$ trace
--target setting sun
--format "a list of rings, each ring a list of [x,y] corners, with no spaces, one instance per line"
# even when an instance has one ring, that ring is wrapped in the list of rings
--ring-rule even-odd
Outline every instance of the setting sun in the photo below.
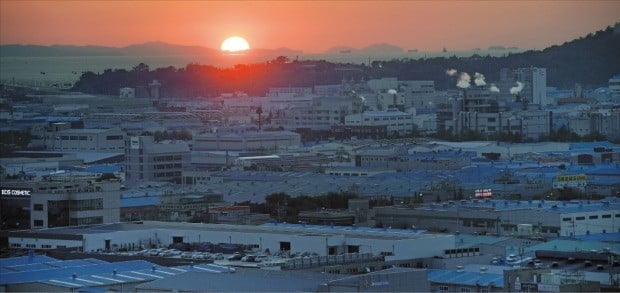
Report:
[[[236,36],[232,37],[230,37],[225,40],[224,41],[221,46],[221,50],[225,52],[236,52],[245,51],[250,49],[249,43],[243,38]]]

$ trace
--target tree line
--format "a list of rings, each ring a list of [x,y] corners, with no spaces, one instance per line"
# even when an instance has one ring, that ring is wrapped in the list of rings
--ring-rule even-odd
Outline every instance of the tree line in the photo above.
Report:
[[[240,64],[230,68],[222,68],[209,65],[189,64],[183,68],[167,67],[151,70],[147,64],[141,63],[130,70],[120,69],[108,69],[101,73],[85,72],[73,86],[73,90],[96,94],[118,95],[119,87],[146,87],[151,80],[159,80],[162,85],[160,91],[162,97],[205,97],[216,96],[225,92],[243,91],[251,95],[264,95],[270,87],[290,86],[297,87],[310,87],[315,85],[340,83],[343,79],[354,80],[388,77],[396,77],[402,80],[434,80],[438,89],[454,88],[454,79],[445,75],[445,69],[452,68],[467,72],[480,72],[486,75],[489,80],[498,80],[500,68],[517,68],[534,66],[547,68],[547,80],[549,85],[561,88],[570,88],[576,83],[580,83],[586,88],[605,86],[608,80],[620,67],[620,34],[611,27],[575,40],[541,50],[534,50],[497,57],[475,55],[467,58],[445,57],[413,59],[395,59],[387,61],[375,61],[370,64],[333,63],[322,60],[289,61],[286,57],[282,56],[268,62],[252,64]]]

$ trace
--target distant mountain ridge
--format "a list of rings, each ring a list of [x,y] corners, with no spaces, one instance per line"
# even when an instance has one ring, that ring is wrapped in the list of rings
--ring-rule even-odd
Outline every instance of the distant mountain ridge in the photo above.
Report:
[[[199,55],[222,54],[219,49],[197,46],[176,45],[163,42],[148,42],[140,44],[135,44],[123,47],[93,46],[55,45],[50,46],[30,45],[22,45],[16,44],[0,45],[0,57],[59,57],[82,56],[150,56],[173,55]],[[252,52],[257,53],[290,55],[293,54],[301,54],[303,51],[286,48],[268,49],[252,49]]]
[[[453,68],[461,72],[473,73],[478,72],[487,76],[487,82],[499,81],[499,73],[502,68],[512,69],[535,66],[547,68],[547,85],[561,88],[571,88],[578,82],[586,89],[606,86],[609,78],[620,71],[620,28],[616,25],[574,40],[540,50],[534,50],[518,53],[507,52],[506,56],[500,57],[474,55],[466,58],[444,57],[409,59],[376,60],[368,64],[345,64],[320,60],[304,60],[287,62],[285,58],[278,58],[268,62],[250,63],[230,68],[219,68],[212,65],[189,64],[182,68],[169,67],[150,70],[147,65],[141,64],[130,70],[107,70],[102,73],[85,72],[74,85],[73,90],[87,93],[113,95],[118,95],[118,88],[143,86],[156,79],[162,83],[162,95],[172,97],[216,96],[224,92],[242,91],[254,95],[264,95],[270,87],[287,86],[310,87],[323,84],[340,84],[343,79],[366,80],[385,77],[395,77],[401,80],[433,80],[437,89],[455,89],[456,79],[445,74],[446,69]]]
[[[360,49],[348,46],[339,46],[331,47],[323,53],[329,54],[346,53],[396,53],[403,52],[404,49],[395,45],[390,44],[386,43],[378,43],[376,44],[372,44],[367,46]]]

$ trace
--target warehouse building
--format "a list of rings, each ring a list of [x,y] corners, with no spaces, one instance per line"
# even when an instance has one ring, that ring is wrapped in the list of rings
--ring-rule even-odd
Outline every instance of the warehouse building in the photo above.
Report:
[[[194,136],[193,150],[202,151],[236,151],[259,150],[270,150],[292,148],[297,148],[300,144],[300,135],[296,133],[288,131],[263,131],[259,132],[253,131],[245,131],[236,133],[235,132],[227,133],[205,133]]]
[[[573,236],[600,233],[607,233],[620,232],[620,200],[616,198],[609,198],[601,201],[572,201],[568,202],[548,201],[519,201],[479,199],[446,202],[439,204],[431,204],[413,208],[400,206],[382,207],[375,208],[375,218],[378,225],[397,227],[413,227],[451,232],[496,234],[501,235],[520,235]]]
[[[239,244],[249,246],[261,251],[268,249],[272,252],[282,251],[297,252],[313,252],[321,256],[341,255],[347,253],[367,253],[384,256],[386,260],[410,259],[443,255],[446,249],[454,249],[455,243],[453,235],[426,233],[422,230],[406,229],[386,229],[359,227],[345,227],[271,223],[258,226],[190,223],[158,222],[146,222],[141,222],[98,225],[82,228],[73,227],[9,232],[8,239],[10,245],[14,247],[27,247],[40,249],[48,247],[53,248],[60,246],[80,248],[84,251],[111,250],[123,246],[167,246],[173,243],[205,242]]]

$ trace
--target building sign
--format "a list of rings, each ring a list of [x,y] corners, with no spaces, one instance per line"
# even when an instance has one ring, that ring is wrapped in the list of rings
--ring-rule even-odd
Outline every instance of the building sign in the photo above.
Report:
[[[574,175],[561,175],[556,177],[555,180],[557,182],[569,182],[586,181],[587,179],[587,175],[583,174],[578,174]]]
[[[6,188],[2,188],[1,191],[1,195],[4,196],[26,196],[26,197],[31,195],[31,190],[27,189],[16,189]]]
[[[492,190],[490,189],[479,189],[475,190],[475,197],[492,197]]]
[[[140,148],[140,144],[139,137],[131,137],[130,140],[130,148],[133,149],[138,149]]]
[[[538,284],[534,283],[521,283],[521,288],[519,289],[523,292],[538,292]]]
[[[560,290],[559,285],[547,284],[538,284],[538,291],[541,292],[560,292]]]
[[[387,281],[374,281],[371,283],[371,287],[380,286],[388,286],[389,284],[389,282]]]

